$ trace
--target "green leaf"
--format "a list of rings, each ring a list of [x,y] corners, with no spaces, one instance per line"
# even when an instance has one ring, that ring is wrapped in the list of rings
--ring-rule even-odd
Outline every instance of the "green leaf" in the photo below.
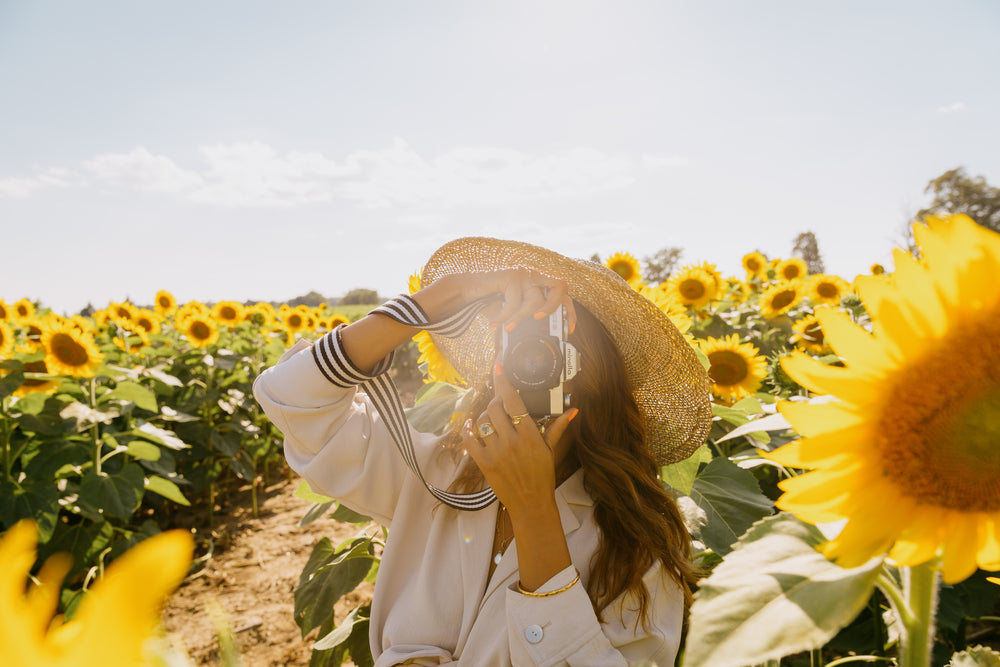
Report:
[[[661,480],[677,491],[685,495],[690,495],[693,484],[702,463],[706,463],[712,459],[712,453],[707,445],[702,445],[688,458],[677,463],[661,468]]]
[[[300,520],[298,525],[301,527],[308,525],[321,518],[326,512],[336,501],[332,501],[312,504],[307,512]]]
[[[332,502],[336,499],[314,492],[311,488],[307,481],[304,480],[299,483],[294,492],[294,497],[315,503],[323,503]]]
[[[818,530],[785,512],[757,522],[741,539],[739,543],[700,585],[693,604],[684,660],[684,667],[739,667],[776,659],[782,656],[823,646],[856,617],[866,605],[873,591],[882,560],[875,559],[858,568],[846,569],[833,564],[814,548],[825,539]]]
[[[332,519],[346,523],[359,524],[365,524],[371,521],[371,517],[361,514],[342,504],[340,504],[331,516]]]
[[[60,493],[50,478],[25,478],[20,485],[0,482],[0,524],[9,527],[21,519],[33,519],[36,523],[39,534],[39,541],[43,543],[50,539],[57,525]]]
[[[314,548],[294,590],[294,616],[304,638],[312,629],[319,627],[333,617],[335,603],[343,596],[351,591],[367,576],[374,560],[370,539],[362,538],[356,540],[346,548],[335,552],[329,538],[323,538]]]
[[[124,381],[118,383],[114,390],[110,391],[99,399],[99,404],[111,400],[120,400],[133,403],[140,408],[152,412],[157,413],[159,410],[155,394],[147,388],[135,382]]]
[[[138,459],[149,461],[158,461],[161,455],[161,449],[154,444],[141,440],[135,440],[128,443],[127,448],[127,453],[131,456]]]
[[[18,400],[15,405],[16,412],[26,415],[37,415],[41,413],[45,407],[49,397],[43,393],[32,393]]]
[[[750,414],[745,410],[713,403],[712,402],[711,408],[713,416],[721,419],[726,422],[736,426],[740,426],[748,422],[750,418]]]
[[[338,627],[328,634],[317,641],[313,646],[313,650],[328,650],[346,641],[349,637],[353,629],[355,622],[365,621],[368,619],[358,619],[358,613],[361,608],[355,608],[345,618]]]
[[[740,468],[724,456],[712,460],[700,472],[693,483],[690,498],[706,513],[707,523],[702,527],[700,538],[711,549],[720,555],[725,555],[740,536],[756,521],[772,513],[773,502],[762,494],[753,474]]]
[[[145,486],[146,490],[156,493],[176,503],[186,506],[190,506],[190,502],[186,499],[174,482],[159,476],[153,475],[145,479]]]
[[[6,398],[14,393],[23,383],[25,378],[22,372],[15,372],[0,378],[0,399]]]
[[[170,431],[156,427],[147,422],[142,422],[131,432],[154,443],[159,444],[174,450],[181,450],[190,447],[174,433]]]
[[[412,408],[406,410],[406,416],[411,425],[418,431],[426,433],[435,433],[447,426],[458,405],[469,391],[444,382],[438,382],[425,385],[418,394],[417,404]]]
[[[721,438],[716,441],[720,443],[724,441],[745,435],[753,436],[755,433],[769,431],[784,431],[792,429],[791,425],[783,415],[777,413],[762,418],[751,421],[733,430]]]
[[[80,487],[79,502],[81,509],[92,518],[98,519],[105,515],[127,520],[130,519],[139,506],[145,489],[145,477],[142,469],[138,464],[128,463],[118,473],[111,475],[103,472],[99,474],[92,470],[88,470],[81,480]]]
[[[947,667],[1000,667],[1000,653],[988,647],[979,645],[954,654]]]

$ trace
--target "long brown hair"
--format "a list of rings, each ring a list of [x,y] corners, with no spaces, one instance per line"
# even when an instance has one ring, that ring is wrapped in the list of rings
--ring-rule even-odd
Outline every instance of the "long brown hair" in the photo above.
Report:
[[[571,339],[582,357],[580,373],[574,378],[571,405],[581,411],[562,436],[572,438],[573,444],[561,471],[565,477],[565,466],[584,468],[584,487],[595,502],[594,516],[601,532],[598,549],[592,559],[587,592],[597,614],[622,593],[630,592],[639,604],[639,621],[647,625],[649,594],[643,582],[644,573],[657,561],[682,590],[688,604],[697,575],[691,560],[689,535],[676,504],[659,479],[657,465],[645,446],[643,421],[626,378],[624,363],[620,354],[599,320],[577,302],[578,324]],[[455,487],[467,490],[484,479],[473,463],[472,467],[456,480]],[[478,416],[492,396],[492,392],[481,390],[469,413]]]

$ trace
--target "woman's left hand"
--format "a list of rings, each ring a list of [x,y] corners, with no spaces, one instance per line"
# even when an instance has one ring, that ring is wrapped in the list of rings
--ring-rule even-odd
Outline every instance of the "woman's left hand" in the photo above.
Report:
[[[554,499],[556,463],[566,454],[565,442],[560,448],[560,440],[570,421],[578,411],[574,408],[559,416],[548,425],[543,436],[527,411],[519,394],[497,364],[494,375],[495,396],[475,422],[469,418],[463,427],[463,445],[513,519],[531,514],[534,510],[553,504]],[[481,430],[485,424],[490,426],[485,433]]]

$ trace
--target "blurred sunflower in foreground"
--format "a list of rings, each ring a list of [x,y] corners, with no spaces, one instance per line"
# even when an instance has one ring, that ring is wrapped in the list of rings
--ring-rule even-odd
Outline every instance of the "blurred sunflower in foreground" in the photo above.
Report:
[[[143,541],[109,566],[104,575],[84,597],[72,619],[67,621],[55,615],[62,580],[70,569],[71,559],[61,553],[48,559],[26,592],[24,587],[36,558],[37,532],[33,522],[23,521],[14,525],[0,540],[0,611],[0,641],[5,665],[17,667],[129,667],[147,664],[147,640],[152,637],[159,623],[161,608],[167,597],[181,582],[188,571],[193,549],[193,539],[189,532],[181,530],[168,531]]]
[[[427,363],[427,376],[424,382],[444,382],[455,385],[464,386],[465,382],[456,370],[435,345],[428,331],[420,331],[411,338],[417,345],[420,354],[417,363]],[[421,278],[419,272],[411,275],[408,281],[408,287],[410,294],[414,294],[421,289]]]
[[[977,569],[1000,570],[1000,371],[1000,292],[995,279],[1000,273],[1000,235],[979,226],[962,214],[913,225],[921,259],[897,249],[893,282],[874,276],[858,279],[859,292],[874,324],[871,333],[853,323],[848,314],[830,308],[816,311],[827,341],[844,362],[844,367],[826,366],[800,352],[782,360],[784,371],[809,390],[840,399],[824,403],[782,403],[779,408],[803,438],[764,456],[784,465],[812,470],[782,482],[778,506],[813,524],[846,520],[842,533],[824,546],[824,554],[849,568],[885,553],[900,566],[915,566],[939,558],[945,583],[961,582]]]

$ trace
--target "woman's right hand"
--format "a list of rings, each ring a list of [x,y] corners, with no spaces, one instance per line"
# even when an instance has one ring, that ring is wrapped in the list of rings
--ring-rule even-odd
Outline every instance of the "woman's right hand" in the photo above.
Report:
[[[503,294],[503,302],[484,312],[494,325],[502,325],[509,331],[522,321],[529,318],[540,319],[553,313],[560,305],[565,306],[570,332],[575,328],[576,316],[572,300],[568,294],[568,285],[564,280],[547,276],[525,268],[512,268],[497,271],[457,274],[448,277],[463,291],[462,302],[467,303],[487,295],[498,293]]]

